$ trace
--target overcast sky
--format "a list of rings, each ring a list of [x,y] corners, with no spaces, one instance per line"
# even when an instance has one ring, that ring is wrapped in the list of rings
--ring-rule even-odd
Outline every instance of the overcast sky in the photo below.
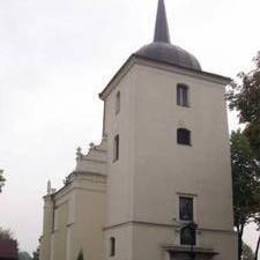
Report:
[[[51,179],[54,186],[60,187],[64,178],[72,171],[75,164],[75,152],[77,147],[81,145],[85,151],[91,141],[98,143],[101,137],[102,121],[102,104],[97,95],[130,54],[151,41],[153,36],[157,0],[0,0],[0,167],[6,170],[7,183],[0,197],[0,226],[11,229],[19,241],[20,249],[31,251],[36,248],[42,228],[42,197],[45,193],[47,180]],[[252,58],[260,48],[259,20],[260,0],[165,0],[169,20],[172,42],[193,53],[199,60],[204,70],[233,77],[241,70],[246,69]],[[248,231],[245,239],[253,245],[256,234]],[[237,127],[233,116],[230,121],[231,128]]]

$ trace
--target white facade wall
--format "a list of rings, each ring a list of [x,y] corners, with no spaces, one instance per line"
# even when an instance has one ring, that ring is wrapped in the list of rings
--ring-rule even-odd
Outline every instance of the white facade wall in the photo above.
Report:
[[[120,81],[118,85],[105,101],[105,116],[104,131],[107,136],[108,158],[107,164],[108,176],[107,204],[106,213],[106,227],[108,227],[127,222],[133,218],[133,183],[134,161],[134,146],[135,142],[134,139],[135,121],[134,117],[135,107],[135,97],[133,84],[135,79],[133,71],[129,71],[122,81]],[[119,159],[117,162],[113,162],[114,138],[118,133],[120,137],[120,144]],[[120,112],[116,115],[116,96],[118,91],[120,91],[121,101]]]
[[[77,157],[77,163],[75,171],[68,177],[66,185],[60,190],[45,197],[44,218],[44,226],[43,235],[41,239],[40,254],[40,260],[76,260],[81,250],[85,259],[100,260],[104,260],[104,235],[103,230],[105,222],[105,207],[106,185],[106,144],[105,137],[101,145],[92,147],[87,155],[83,155],[78,150]]]
[[[92,147],[87,155],[82,155],[79,149],[77,156],[77,165],[75,171],[68,179],[69,184],[59,191],[45,198],[44,229],[41,245],[41,260],[76,260],[81,249],[86,260],[171,260],[168,251],[180,246],[180,230],[182,224],[179,220],[179,196],[184,195],[194,198],[194,220],[198,225],[196,249],[218,253],[212,260],[236,260],[236,236],[233,229],[232,191],[229,144],[226,109],[224,99],[226,79],[205,73],[195,72],[132,57],[126,64],[103,93],[105,105],[104,116],[104,136],[101,145]],[[176,87],[179,82],[189,86],[190,107],[177,107],[176,96]],[[191,132],[191,146],[178,145],[176,134],[178,128],[188,128]],[[114,138],[119,134],[119,160],[114,162]],[[115,256],[110,256],[110,240],[111,236],[116,239]],[[120,111],[116,114],[116,97],[120,90]],[[52,231],[53,205],[55,210],[55,227]],[[210,259],[201,253],[197,260]],[[183,259],[180,254],[173,260]],[[187,251],[189,247],[181,246]]]
[[[223,79],[219,79],[210,75],[188,72],[184,70],[142,62],[142,64],[135,64],[121,80],[114,87],[105,100],[105,132],[108,137],[108,192],[107,205],[106,238],[114,235],[120,245],[127,242],[120,241],[119,230],[128,226],[133,236],[133,243],[124,244],[117,250],[121,258],[123,247],[132,250],[132,260],[151,259],[157,260],[165,258],[164,245],[180,246],[179,232],[180,226],[178,219],[178,202],[180,194],[194,197],[195,213],[195,220],[199,227],[198,236],[198,246],[204,248],[211,249],[220,254],[213,259],[236,259],[236,238],[233,229],[232,190],[227,115],[224,98],[225,84]],[[177,106],[176,99],[176,87],[178,83],[183,83],[189,86],[190,108]],[[192,146],[177,145],[176,134],[177,128],[188,128],[191,132]],[[118,162],[113,163],[113,139],[117,133],[120,137],[120,157]],[[115,114],[116,95],[119,90],[121,94],[121,110],[119,114]]]

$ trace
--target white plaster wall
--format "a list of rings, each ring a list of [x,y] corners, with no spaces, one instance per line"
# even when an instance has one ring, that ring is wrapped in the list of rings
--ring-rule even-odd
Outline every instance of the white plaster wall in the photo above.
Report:
[[[176,196],[178,192],[197,195],[197,205],[198,223],[202,228],[232,229],[233,222],[231,178],[229,144],[228,138],[227,119],[224,100],[224,86],[177,74],[138,65],[136,85],[135,144],[134,208],[134,219],[162,223],[169,223],[173,218],[177,218]],[[191,108],[176,106],[176,83],[186,83],[190,88]],[[176,132],[178,127],[184,127],[191,130],[192,146],[177,145]]]
[[[224,260],[229,259],[236,260],[237,258],[237,237],[235,233],[233,232],[221,232],[215,231],[215,232],[203,230],[199,235],[200,244],[205,246],[206,247],[210,248],[214,248],[216,252],[220,252],[220,254],[214,257],[214,260]]]
[[[50,260],[51,242],[52,222],[53,207],[51,197],[49,196],[45,196],[44,199],[44,209],[43,214],[44,212],[43,221],[43,233],[41,238],[40,247],[40,260]]]
[[[68,211],[68,205],[67,200],[66,202],[61,204],[57,203],[57,205],[55,209],[56,220],[55,221],[56,223],[54,233],[52,234],[53,244],[52,260],[65,259],[66,259],[66,255],[67,237],[67,231]]]
[[[108,159],[107,169],[108,169],[107,207],[106,217],[106,226],[109,226],[125,222],[132,219],[132,199],[133,195],[132,190],[132,185],[134,166],[134,125],[135,121],[134,116],[135,105],[134,90],[133,84],[135,79],[132,71],[129,72],[106,99],[105,102],[105,125],[104,130],[107,135]],[[114,137],[119,133],[120,143],[120,157],[117,162],[113,162],[113,145]],[[120,111],[117,115],[115,112],[116,96],[118,90],[121,94],[121,102]]]
[[[105,176],[81,173],[74,176],[72,183],[65,187],[56,194],[54,195],[55,207],[55,228],[53,233],[50,228],[44,232],[41,252],[41,260],[48,260],[50,256],[50,260],[76,260],[81,249],[83,251],[85,259],[100,260],[104,260],[104,237],[103,230],[105,219],[105,205],[106,183],[106,178]],[[48,227],[52,225],[52,214],[46,215],[48,213],[45,208],[46,222],[49,222]]]
[[[109,260],[133,260],[133,241],[134,243],[133,236],[133,227],[131,224],[120,226],[105,230],[105,241],[104,239],[105,250],[106,254],[104,259]],[[114,237],[116,240],[115,252],[115,256],[111,257],[110,256],[110,237]]]
[[[134,220],[153,223],[171,224],[174,219],[178,220],[178,199],[179,193],[193,194],[196,198],[196,220],[199,227],[213,230],[220,230],[232,232],[233,226],[232,195],[230,160],[227,117],[224,99],[225,87],[219,84],[145,66],[136,66],[136,82],[134,86],[136,90],[135,135],[135,148],[134,195]],[[235,244],[233,235],[227,236],[220,232],[220,236],[212,236],[212,245],[218,244],[219,237],[224,239],[228,247],[217,247],[221,254],[218,259],[236,259],[234,258],[222,258],[226,255],[235,255]],[[176,87],[178,83],[186,83],[190,88],[190,108],[176,106]],[[192,146],[177,145],[176,131],[180,126],[191,130]],[[136,250],[137,255],[135,259],[144,259],[141,250]],[[159,259],[154,256],[146,255],[145,259]],[[154,236],[148,236],[146,240],[154,240]],[[202,242],[208,239],[201,241],[201,246],[208,246]]]
[[[178,239],[178,234],[176,234],[174,228],[170,229],[166,227],[149,225],[135,225],[133,230],[133,248],[134,248],[132,260],[148,259],[155,260],[168,260],[169,254],[163,247],[170,244],[175,245]],[[202,232],[198,237],[199,241],[203,241],[204,246],[207,245],[209,249],[214,247],[216,252],[223,252],[219,255],[217,255],[212,259],[217,260],[236,260],[236,251],[230,249],[233,249],[236,238],[233,234],[228,233],[210,232]],[[191,259],[187,255],[186,255],[187,259]],[[197,259],[208,259],[206,258],[201,258],[201,257]],[[190,250],[189,245],[186,249]],[[184,257],[179,259],[185,259]]]
[[[227,255],[236,254],[234,235],[232,234],[233,220],[230,160],[226,111],[224,99],[225,85],[195,76],[187,75],[142,65],[135,64],[112,91],[105,101],[105,132],[108,136],[108,187],[106,228],[125,223],[125,225],[117,226],[118,230],[122,229],[131,222],[144,222],[153,225],[149,230],[139,229],[139,225],[134,228],[135,232],[133,250],[133,260],[149,259],[153,260],[164,259],[166,255],[162,251],[161,242],[178,244],[174,237],[174,229],[169,226],[158,231],[158,225],[171,225],[178,221],[178,197],[181,192],[193,195],[196,199],[196,220],[200,228],[209,230],[212,237],[212,245],[217,244],[217,239],[223,239],[228,247],[217,247],[221,252],[220,258]],[[190,108],[178,107],[176,103],[176,83],[184,83],[190,86]],[[192,132],[192,147],[177,145],[176,138],[176,132],[179,127],[189,128]],[[120,157],[118,162],[113,163],[113,139],[117,133],[120,137]],[[115,115],[116,94],[119,89],[121,93],[121,114]],[[125,239],[118,243],[123,243],[122,248],[130,247]],[[208,246],[206,240],[202,240],[202,246]],[[113,237],[113,228],[109,230],[109,234]],[[213,235],[215,231],[220,231],[219,236]],[[226,232],[230,232],[231,236],[225,236]],[[107,229],[104,236],[108,238]],[[118,254],[123,254],[120,250]],[[124,257],[128,257],[125,252]]]
[[[163,246],[169,243],[174,245],[178,239],[176,234],[174,228],[170,228],[166,227],[151,225],[147,225],[135,224],[133,230],[134,230],[133,235],[133,248],[134,248],[132,260],[147,259],[165,260],[165,252]]]
[[[84,259],[100,260],[104,260],[104,239],[103,232],[105,212],[105,187],[104,178],[101,178],[97,181],[94,177],[91,181],[83,178],[79,178],[75,184],[77,185],[76,196],[76,206],[75,204],[76,215],[74,224],[71,227],[72,232],[71,237],[72,237],[70,247],[71,248],[70,255],[71,260],[76,259],[81,249],[84,255]]]

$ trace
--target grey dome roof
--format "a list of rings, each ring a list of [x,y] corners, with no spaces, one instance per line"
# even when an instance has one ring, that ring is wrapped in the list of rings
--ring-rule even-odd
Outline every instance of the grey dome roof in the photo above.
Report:
[[[165,7],[163,0],[159,0],[158,5],[157,13],[155,30],[154,39],[153,43],[146,45],[136,52],[135,54],[142,57],[151,59],[162,62],[166,62],[178,66],[194,70],[201,71],[201,67],[197,59],[193,55],[181,48],[177,46],[170,43],[170,36],[167,19]]]
[[[136,54],[145,58],[147,58],[158,61],[165,62],[182,67],[195,70],[201,71],[201,67],[198,61],[193,55],[181,48],[177,46],[168,43],[160,42],[153,42],[152,44],[146,45],[136,52]]]

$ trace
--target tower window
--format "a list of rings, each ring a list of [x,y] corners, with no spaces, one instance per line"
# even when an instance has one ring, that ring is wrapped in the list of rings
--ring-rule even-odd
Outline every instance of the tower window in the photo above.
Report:
[[[182,221],[189,221],[189,222],[193,221],[193,198],[189,197],[180,197],[179,200],[179,219]]]
[[[110,255],[109,253],[110,257],[111,257],[115,256],[116,246],[116,241],[114,237],[111,237],[110,240]]]
[[[177,105],[182,106],[188,107],[189,105],[189,90],[188,86],[187,86],[183,84],[178,84],[177,87]]]
[[[114,138],[114,144],[113,151],[114,149],[113,154],[113,162],[117,161],[119,158],[119,135],[116,135]]]
[[[183,227],[180,232],[180,241],[181,245],[196,245],[196,231],[193,227],[192,229],[188,224],[187,226]]]
[[[187,145],[191,145],[191,133],[188,129],[180,128],[177,131],[177,143],[180,144]]]
[[[116,95],[116,101],[115,108],[115,112],[117,115],[120,111],[120,105],[121,101],[120,98],[121,100],[120,96],[120,92],[118,91]]]
[[[197,226],[194,222],[194,211],[193,200],[195,200],[191,197],[180,196],[182,197],[179,197],[179,220],[188,223],[181,229],[180,234],[180,241],[182,245],[195,245],[196,243],[196,232]]]

